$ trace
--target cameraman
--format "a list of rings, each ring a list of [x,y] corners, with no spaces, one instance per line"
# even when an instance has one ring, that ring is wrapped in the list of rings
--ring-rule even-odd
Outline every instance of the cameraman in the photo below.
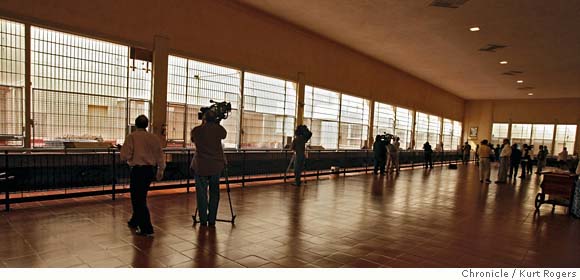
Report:
[[[305,161],[305,146],[308,139],[303,135],[301,126],[298,126],[295,132],[295,137],[292,142],[291,148],[294,152],[294,166],[295,182],[291,185],[297,186],[301,186],[301,174],[304,167]]]
[[[379,169],[380,169],[380,173],[381,175],[385,174],[385,168],[387,156],[387,150],[385,142],[382,141],[382,139],[381,135],[377,135],[375,139],[375,141],[373,145],[374,161],[374,174],[378,174]]]
[[[191,132],[191,140],[195,145],[196,149],[194,157],[192,161],[191,168],[195,173],[195,181],[197,201],[197,205],[200,217],[200,225],[205,226],[215,226],[220,194],[219,185],[220,175],[225,166],[226,162],[221,141],[227,137],[227,131],[219,123],[217,113],[212,110],[207,110],[203,115],[202,124],[194,128]],[[207,190],[209,184],[209,210],[208,203]]]

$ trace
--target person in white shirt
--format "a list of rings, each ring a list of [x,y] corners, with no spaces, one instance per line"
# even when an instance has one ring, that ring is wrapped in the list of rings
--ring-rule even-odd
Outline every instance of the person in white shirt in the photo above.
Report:
[[[562,151],[558,155],[558,160],[559,162],[563,162],[567,161],[568,156],[568,152],[566,147],[564,147]]]
[[[507,181],[507,175],[509,170],[510,164],[510,158],[512,149],[511,148],[509,139],[503,139],[503,144],[500,155],[500,164],[498,174],[498,180],[495,182],[499,184],[508,182]]]
[[[135,119],[136,130],[127,136],[120,152],[120,156],[121,160],[126,160],[131,169],[130,178],[130,189],[133,214],[131,218],[128,222],[129,227],[137,228],[136,232],[138,235],[151,236],[154,234],[153,227],[151,223],[150,214],[147,205],[147,193],[150,185],[153,179],[161,180],[166,165],[161,143],[160,139],[153,134],[146,131],[149,121],[146,116],[140,115]]]

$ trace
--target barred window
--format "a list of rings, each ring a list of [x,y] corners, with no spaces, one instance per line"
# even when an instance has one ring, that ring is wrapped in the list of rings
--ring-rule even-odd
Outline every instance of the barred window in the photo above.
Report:
[[[395,133],[400,139],[401,149],[408,149],[413,147],[412,139],[413,113],[412,111],[404,108],[396,107],[395,114]]]
[[[554,147],[553,153],[556,154],[560,153],[565,146],[571,155],[572,154],[575,146],[575,142],[577,130],[577,125],[557,125],[556,128],[555,146]]]
[[[552,148],[552,144],[554,133],[554,125],[542,124],[534,124],[532,127],[532,138],[531,142],[534,146],[534,154],[538,153],[540,144],[547,147],[549,152]]]
[[[395,134],[395,110],[394,106],[378,102],[375,102],[374,111],[374,120],[373,129],[375,134],[379,134],[386,133]]]
[[[340,93],[313,87],[309,86],[305,86],[305,93],[304,123],[309,127],[313,134],[310,143],[313,146],[321,146],[325,149],[338,149],[338,139],[339,133],[338,129],[340,106]]]
[[[521,147],[524,144],[531,144],[531,140],[532,126],[531,124],[512,124],[511,133],[511,144],[517,144]]]
[[[446,149],[453,150],[459,150],[461,145],[462,131],[462,123],[458,121],[453,121],[453,134],[452,139],[451,146]]]
[[[32,117],[34,122],[32,139],[34,147],[61,147],[64,141],[101,141],[121,144],[128,130],[128,124],[132,124],[137,116],[141,114],[149,115],[151,91],[151,62],[129,59],[129,47],[89,38],[37,27],[31,27],[31,41]]]
[[[244,73],[244,111],[242,148],[251,148],[280,149],[289,144],[293,135],[295,119],[296,97],[296,84],[292,82],[251,73]]]
[[[339,148],[344,149],[359,149],[363,147],[368,139],[369,108],[369,104],[368,100],[344,94],[342,94],[340,122]]]
[[[492,126],[492,136],[491,143],[495,145],[499,144],[500,146],[503,142],[503,138],[504,139],[508,138],[509,124],[507,123],[493,123]]]
[[[453,121],[448,119],[444,119],[443,122],[443,134],[442,136],[443,140],[444,150],[454,150],[457,148],[453,146]]]
[[[225,148],[234,148],[238,146],[240,94],[241,73],[239,70],[170,55],[168,61],[168,102],[167,117],[168,145],[180,145],[184,142],[191,144],[189,133],[194,126],[202,124],[197,115],[201,107],[211,106],[210,100],[218,102],[226,101],[231,102],[232,111],[227,119],[222,121],[221,125],[227,130],[228,134],[224,142]]]
[[[440,142],[441,118],[433,115],[430,115],[418,112],[416,114],[417,119],[416,120],[415,138],[416,140],[417,148],[421,148],[424,143],[428,141],[432,147],[436,147]]]
[[[0,120],[0,146],[22,146],[24,133],[23,129],[24,125],[24,100],[25,70],[25,29],[23,24],[0,19]]]

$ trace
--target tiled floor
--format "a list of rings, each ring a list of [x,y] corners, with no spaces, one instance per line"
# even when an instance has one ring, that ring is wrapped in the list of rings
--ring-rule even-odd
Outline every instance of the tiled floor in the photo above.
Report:
[[[478,183],[476,166],[460,166],[458,170],[438,168],[428,172],[420,169],[405,171],[393,178],[363,175],[308,182],[306,186],[299,188],[288,185],[263,186],[232,190],[232,199],[238,216],[235,226],[220,222],[215,230],[192,227],[191,214],[195,208],[195,193],[152,194],[149,200],[156,231],[154,239],[134,235],[126,225],[131,210],[127,195],[115,201],[102,197],[53,201],[20,208],[8,213],[0,213],[0,267],[372,267],[580,267],[580,221],[565,215],[565,208],[557,207],[553,214],[549,205],[543,206],[539,215],[534,213],[533,200],[539,189],[537,177],[507,185],[485,185]],[[230,218],[226,194],[222,193],[220,217]]]

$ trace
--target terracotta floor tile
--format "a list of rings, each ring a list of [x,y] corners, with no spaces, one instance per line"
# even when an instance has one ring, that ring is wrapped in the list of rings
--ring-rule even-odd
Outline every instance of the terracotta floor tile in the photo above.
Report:
[[[580,267],[579,250],[580,221],[567,216],[564,208],[559,207],[552,213],[548,204],[537,213],[532,202],[540,189],[538,180],[516,181],[515,185],[482,185],[477,181],[477,167],[460,165],[456,171],[438,167],[426,173],[421,169],[405,170],[395,177],[379,177],[368,174],[309,181],[302,189],[276,183],[231,190],[232,203],[237,215],[236,224],[220,223],[213,230],[192,225],[191,214],[195,208],[195,194],[187,194],[180,190],[152,192],[148,199],[156,234],[153,238],[138,237],[125,224],[132,212],[128,193],[120,195],[113,201],[104,196],[16,204],[11,212],[0,212],[0,267],[126,267],[347,267]],[[223,194],[218,217],[229,218],[229,210]]]

